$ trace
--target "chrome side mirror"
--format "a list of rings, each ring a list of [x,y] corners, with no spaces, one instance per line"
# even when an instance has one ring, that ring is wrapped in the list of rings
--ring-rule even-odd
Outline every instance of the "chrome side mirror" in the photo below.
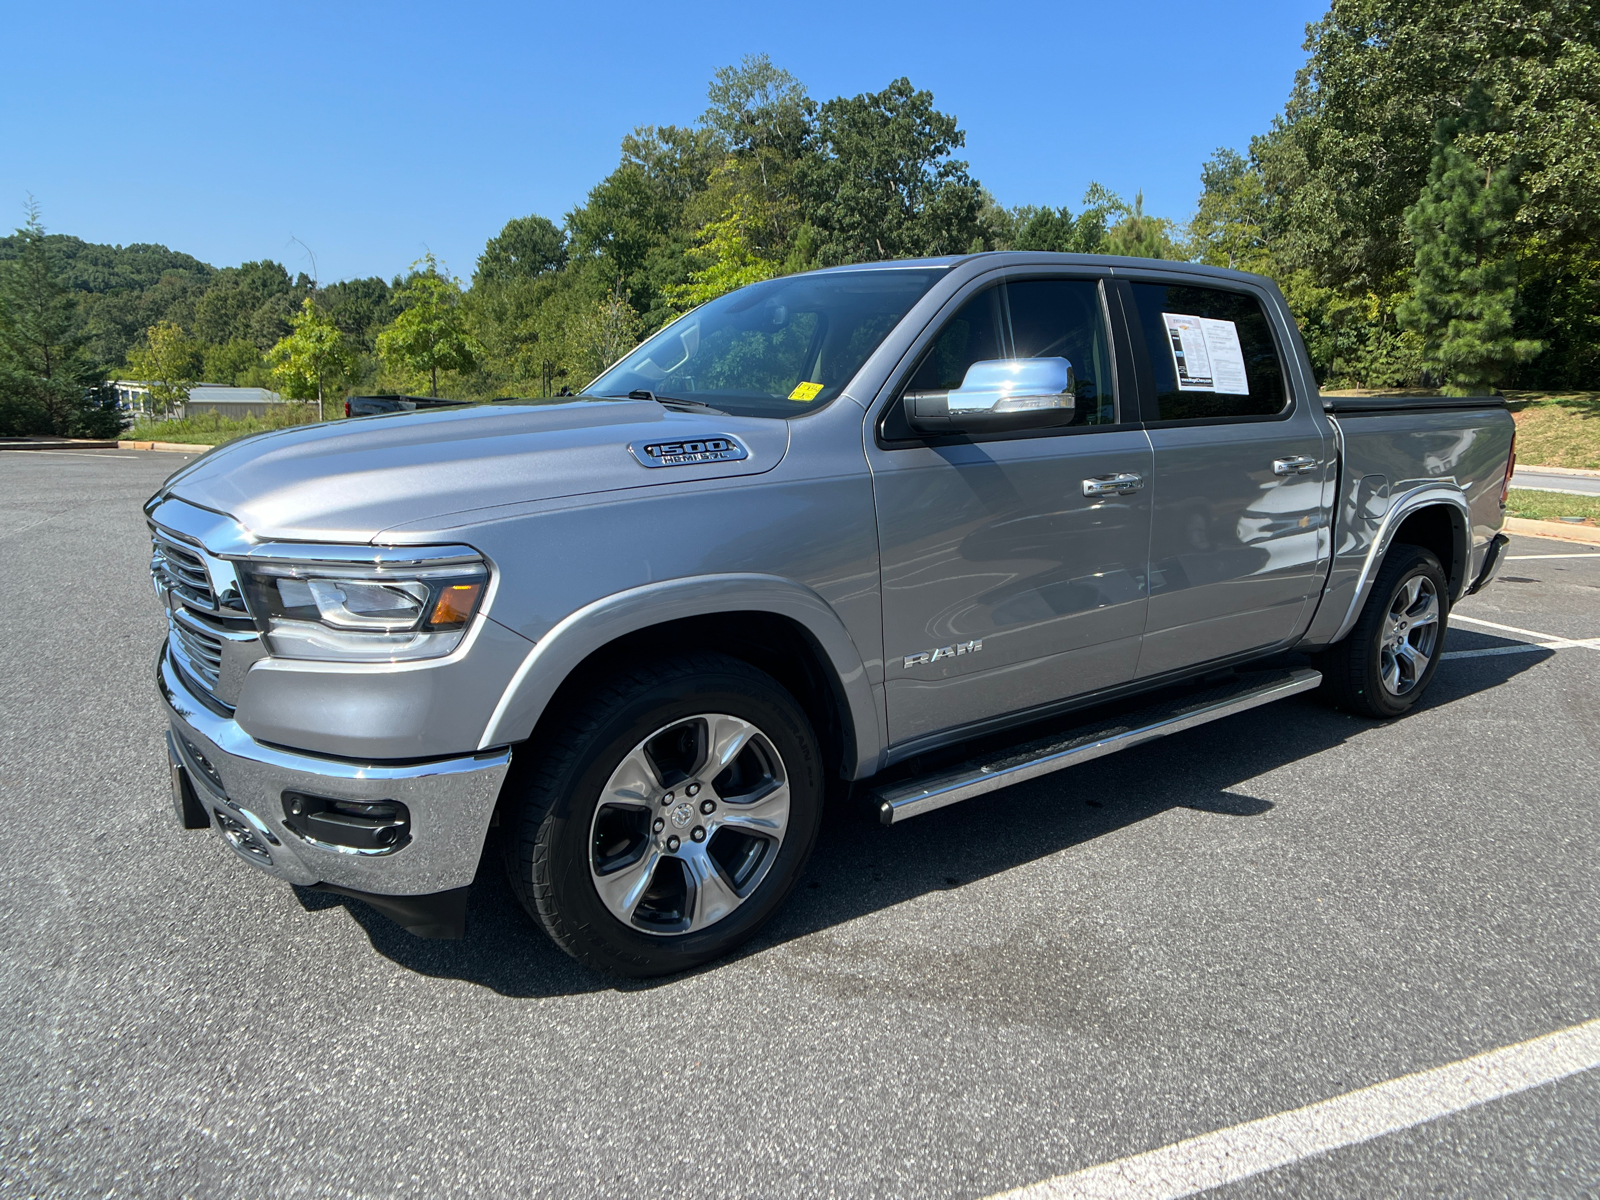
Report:
[[[960,387],[947,392],[907,392],[904,397],[906,419],[913,429],[924,433],[986,432],[1040,428],[1069,424],[1074,417],[1076,381],[1071,363],[1063,357],[978,361],[969,367]]]

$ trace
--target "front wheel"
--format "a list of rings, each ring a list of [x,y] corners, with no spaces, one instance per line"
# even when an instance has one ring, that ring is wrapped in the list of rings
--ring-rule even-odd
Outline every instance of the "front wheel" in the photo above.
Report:
[[[789,893],[810,855],[822,813],[822,774],[817,743],[802,708],[773,678],[739,660],[706,653],[615,676],[530,750],[535,764],[505,843],[507,873],[522,904],[564,950],[592,966],[634,978],[672,973],[723,955],[753,934]]]
[[[1396,546],[1381,567],[1360,617],[1348,636],[1321,655],[1325,694],[1341,709],[1384,720],[1402,715],[1416,704],[1436,672],[1448,622],[1448,584],[1441,564],[1429,550],[1409,545]]]

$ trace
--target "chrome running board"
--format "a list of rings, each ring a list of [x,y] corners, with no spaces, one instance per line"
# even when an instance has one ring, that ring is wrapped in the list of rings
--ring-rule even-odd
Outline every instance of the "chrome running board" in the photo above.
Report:
[[[948,771],[909,782],[890,785],[875,791],[882,823],[889,824],[1173,734],[1316,688],[1323,680],[1320,672],[1310,669],[1251,672],[1221,686],[1187,694],[1115,719],[1073,729],[1061,734],[1009,748],[988,757],[974,759]]]

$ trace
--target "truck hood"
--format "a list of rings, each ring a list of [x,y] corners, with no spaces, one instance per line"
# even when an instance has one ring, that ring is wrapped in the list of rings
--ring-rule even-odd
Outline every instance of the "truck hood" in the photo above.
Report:
[[[310,541],[365,542],[398,525],[502,505],[762,473],[776,466],[788,448],[787,421],[665,409],[651,401],[582,400],[563,404],[497,404],[329,422],[261,434],[219,447],[169,478],[161,493],[234,517],[255,537]],[[733,440],[748,456],[706,462],[691,444],[719,438]],[[652,458],[642,447],[664,445],[679,452],[668,465],[645,466]]]

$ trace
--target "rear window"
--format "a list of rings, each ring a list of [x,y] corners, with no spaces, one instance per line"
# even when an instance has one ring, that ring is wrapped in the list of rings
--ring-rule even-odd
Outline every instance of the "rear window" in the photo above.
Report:
[[[1288,399],[1283,369],[1267,317],[1258,299],[1250,294],[1206,287],[1134,283],[1132,289],[1153,373],[1160,420],[1218,420],[1275,415],[1284,409]]]

